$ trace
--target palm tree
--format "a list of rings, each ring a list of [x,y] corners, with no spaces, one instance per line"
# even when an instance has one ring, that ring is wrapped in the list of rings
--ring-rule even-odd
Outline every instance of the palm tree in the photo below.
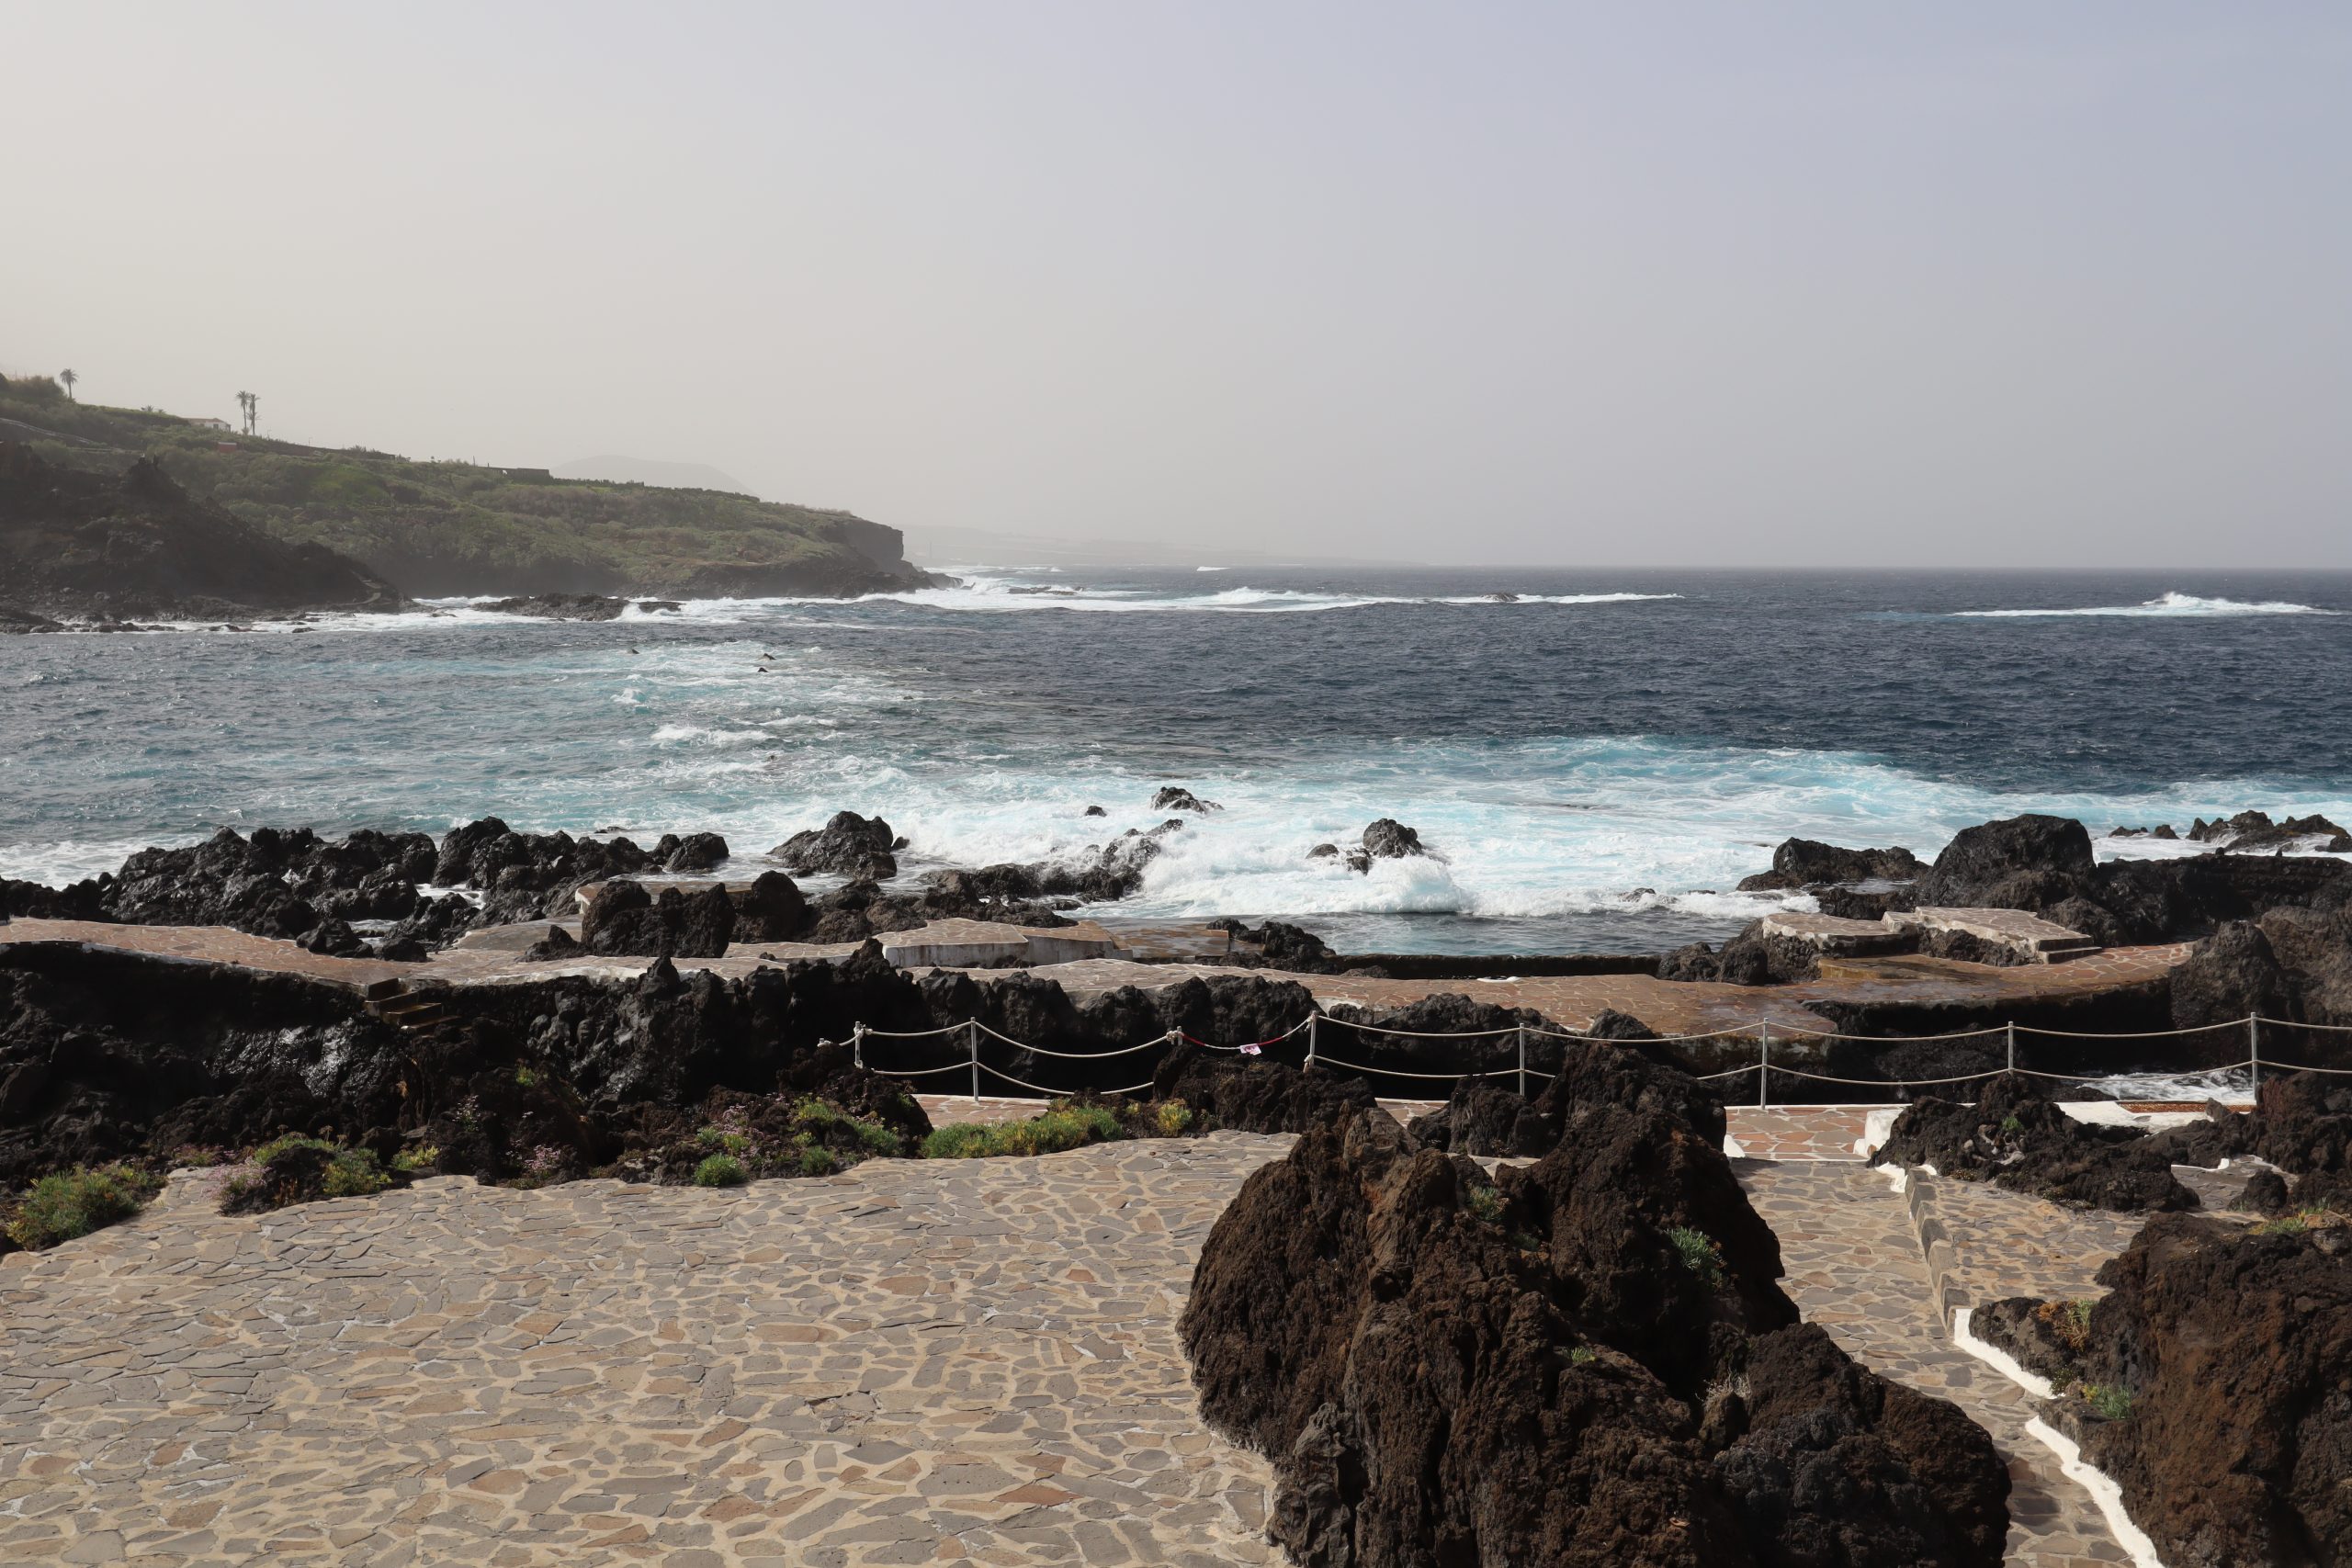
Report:
[[[79,378],[74,371],[69,368],[62,371],[58,378],[67,391],[70,400],[75,400],[74,389]]]
[[[236,395],[244,421],[244,433],[249,435],[253,434],[254,422],[257,415],[257,395],[249,391],[240,391]]]

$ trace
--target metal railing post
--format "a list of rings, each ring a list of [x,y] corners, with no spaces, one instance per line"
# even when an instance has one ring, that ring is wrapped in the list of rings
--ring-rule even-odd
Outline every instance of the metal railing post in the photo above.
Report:
[[[2013,1019],[2006,1023],[2005,1028],[2007,1049],[2007,1071],[2013,1075],[2016,1070],[2016,1028]]]
[[[865,1066],[863,1051],[863,1043],[867,1027],[861,1021],[854,1025],[852,1040],[854,1065],[862,1071]]]
[[[1526,1098],[1528,1090],[1526,1053],[1527,1042],[1525,1026],[1522,1022],[1516,1026],[1518,1092],[1522,1099]]]
[[[2258,1031],[2259,1014],[2249,1014],[2247,1024],[2251,1087],[2258,1099],[2260,1081],[2259,1035]]]
[[[1318,1014],[1310,1012],[1306,1029],[1307,1045],[1304,1066],[1312,1066],[1316,1062],[1317,1048],[1317,1025]]]
[[[1769,1056],[1770,1038],[1769,1021],[1759,1024],[1759,1077],[1758,1108],[1762,1109],[1769,1107]]]
[[[971,1097],[976,1106],[980,1099],[979,1024],[976,1019],[967,1022],[967,1031],[971,1079]]]

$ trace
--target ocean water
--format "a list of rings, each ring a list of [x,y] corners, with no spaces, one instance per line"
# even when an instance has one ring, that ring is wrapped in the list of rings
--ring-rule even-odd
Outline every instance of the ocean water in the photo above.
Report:
[[[56,882],[111,868],[140,845],[192,841],[222,824],[440,829],[487,813],[531,829],[722,830],[742,862],[841,807],[881,814],[911,840],[907,871],[1058,855],[1162,819],[1148,804],[1160,784],[1180,783],[1225,807],[1184,827],[1123,914],[1295,918],[1346,950],[1514,953],[1634,950],[1725,933],[1779,901],[1729,891],[1790,834],[1933,852],[1961,826],[2031,808],[2083,817],[2094,830],[2258,808],[2352,818],[2352,574],[1794,574],[1538,570],[1322,572],[1238,568],[1204,571],[969,569],[965,586],[854,601],[707,601],[605,624],[549,623],[438,604],[426,615],[323,617],[298,634],[282,627],[0,638],[0,874]],[[1387,815],[1417,827],[1437,855],[1354,873],[1306,853]],[[2138,854],[2181,852],[2138,840],[2104,847]]]

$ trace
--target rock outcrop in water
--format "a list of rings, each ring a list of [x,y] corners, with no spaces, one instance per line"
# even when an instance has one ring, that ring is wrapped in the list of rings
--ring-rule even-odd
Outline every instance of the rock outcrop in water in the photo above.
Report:
[[[1850,849],[1792,837],[1776,848],[1770,871],[1746,877],[1736,885],[1740,891],[1788,890],[1871,882],[1909,883],[1923,875],[1928,868],[1907,848]]]
[[[588,593],[542,593],[475,603],[475,610],[547,619],[595,622],[616,619],[633,605],[641,613],[673,612],[683,608],[680,600],[636,599]]]
[[[837,874],[857,878],[886,882],[899,874],[894,851],[899,842],[888,822],[878,816],[869,818],[847,810],[836,813],[821,829],[801,831],[771,850],[769,855],[796,875]]]
[[[212,503],[192,500],[153,459],[140,458],[119,478],[57,467],[19,443],[0,441],[0,585],[18,612],[38,612],[31,619],[211,617],[315,609],[399,610],[401,591],[356,561],[317,545],[288,545]]]
[[[1635,1103],[1577,1101],[1557,1145],[1534,1165],[1496,1172],[1420,1145],[1379,1110],[1346,1111],[1306,1133],[1289,1156],[1256,1172],[1211,1232],[1181,1325],[1208,1419],[1274,1461],[1278,1485],[1271,1533],[1300,1564],[1822,1564],[1999,1562],[2009,1482],[1987,1436],[1953,1406],[1876,1377],[1806,1325],[1780,1290],[1778,1244],[1742,1195],[1717,1145],[1638,1094]]]
[[[1177,810],[1204,815],[1221,810],[1222,807],[1216,802],[1204,800],[1187,789],[1178,786],[1164,786],[1156,793],[1150,804],[1150,808],[1156,811]]]

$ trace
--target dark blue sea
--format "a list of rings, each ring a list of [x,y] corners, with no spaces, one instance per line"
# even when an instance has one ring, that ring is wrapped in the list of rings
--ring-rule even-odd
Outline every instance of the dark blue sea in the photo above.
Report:
[[[137,846],[194,840],[221,824],[441,829],[487,813],[535,830],[722,830],[742,861],[841,807],[882,814],[912,842],[906,871],[1058,855],[1159,819],[1153,791],[1180,783],[1225,808],[1185,826],[1125,913],[1293,917],[1349,951],[1544,952],[1640,949],[1729,931],[1770,904],[1730,889],[1790,834],[1932,852],[1962,825],[2031,808],[2083,817],[2094,831],[2255,808],[2352,818],[2352,573],[1784,574],[1647,571],[1306,571],[973,570],[962,587],[850,602],[708,601],[599,625],[519,619],[445,603],[408,615],[321,617],[303,627],[0,637],[0,874],[57,881],[111,868]],[[1413,825],[1436,853],[1358,874],[1306,853],[1385,816]]]

